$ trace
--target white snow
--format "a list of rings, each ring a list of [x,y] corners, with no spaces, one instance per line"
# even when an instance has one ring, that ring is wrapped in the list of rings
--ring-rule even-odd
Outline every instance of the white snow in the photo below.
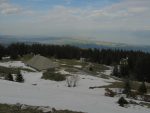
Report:
[[[68,72],[63,69],[62,69],[57,72],[55,73],[59,73],[64,75],[67,74],[72,74]]]
[[[75,68],[82,68],[82,66],[80,65],[74,65]]]
[[[102,74],[109,75],[112,73],[112,70],[106,70],[103,72],[104,73]]]
[[[103,72],[102,73],[106,75],[111,75],[113,70],[113,67],[109,66],[104,65],[110,69],[106,70]]]
[[[19,61],[9,61],[7,62],[0,62],[0,66],[8,67],[21,68],[29,69],[34,71],[36,70],[30,67],[25,65],[23,62]]]
[[[68,64],[60,64],[64,66]]]
[[[88,113],[149,113],[150,109],[145,108],[140,106],[132,106],[128,108],[124,108],[120,107],[116,103],[118,99],[118,97],[113,98],[104,96],[104,89],[89,89],[90,86],[100,86],[110,84],[104,79],[87,75],[78,74],[79,78],[79,81],[76,88],[71,88],[67,87],[66,82],[66,81],[61,82],[57,82],[48,80],[45,80],[41,79],[42,73],[43,72],[29,72],[21,71],[24,77],[25,81],[25,83],[20,83],[3,80],[0,80],[0,103],[5,103],[14,104],[18,103],[36,106],[47,106],[54,107],[57,109],[67,109],[76,111],[80,111]],[[63,70],[59,72],[66,74],[67,72]],[[109,79],[111,80],[106,80],[110,82],[113,80]]]
[[[10,59],[10,56],[6,56],[8,57],[2,57],[2,60],[5,60]]]

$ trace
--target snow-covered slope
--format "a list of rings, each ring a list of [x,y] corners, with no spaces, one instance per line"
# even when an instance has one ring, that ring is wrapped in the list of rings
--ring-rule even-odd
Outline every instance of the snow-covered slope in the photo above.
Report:
[[[7,62],[0,62],[0,66],[7,67],[20,68],[29,69],[34,71],[36,70],[30,67],[25,65],[23,62],[19,61],[9,61]]]
[[[106,81],[105,79],[95,77],[88,75],[86,75],[78,74],[79,78],[79,81],[76,88],[68,88],[65,81],[61,82],[57,82],[48,80],[45,80],[41,79],[42,73],[43,72],[28,72],[22,71],[22,73],[25,79],[25,83],[18,83],[9,81],[1,80],[0,81],[0,103],[8,103],[13,104],[18,103],[30,105],[47,106],[55,107],[57,109],[66,109],[85,112],[90,113],[149,113],[150,109],[138,106],[132,106],[128,108],[124,108],[120,107],[115,103],[118,99],[117,97],[113,98],[104,96],[104,89],[89,89],[90,86],[100,86],[110,84],[107,82],[115,81],[111,79]]]

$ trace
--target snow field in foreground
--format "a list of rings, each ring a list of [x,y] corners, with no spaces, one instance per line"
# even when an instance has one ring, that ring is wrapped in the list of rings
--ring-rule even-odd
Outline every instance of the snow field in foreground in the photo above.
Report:
[[[67,87],[66,82],[66,81],[61,82],[57,82],[48,80],[45,80],[41,79],[42,73],[43,72],[28,72],[22,71],[21,73],[23,74],[25,81],[25,83],[20,83],[3,80],[0,80],[0,103],[7,103],[14,104],[18,103],[36,106],[47,106],[54,107],[57,109],[67,109],[76,111],[80,111],[90,113],[149,113],[150,109],[145,108],[140,106],[132,106],[128,108],[123,108],[119,106],[116,103],[118,99],[117,97],[113,98],[104,96],[104,90],[103,88],[99,89],[89,89],[89,87],[94,86],[101,86],[109,84],[108,82],[110,82],[114,81],[113,79],[107,80],[87,75],[78,74],[79,78],[79,81],[76,88],[71,88]],[[66,73],[68,73],[63,70],[60,72]]]

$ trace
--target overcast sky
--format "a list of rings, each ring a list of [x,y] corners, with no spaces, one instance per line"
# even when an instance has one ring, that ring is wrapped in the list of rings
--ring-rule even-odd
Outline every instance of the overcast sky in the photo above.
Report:
[[[89,39],[89,38],[102,41],[117,42],[133,44],[139,44],[150,45],[150,0],[0,0],[0,35],[17,35],[21,36],[30,35],[49,36],[64,37],[70,37],[85,38]]]

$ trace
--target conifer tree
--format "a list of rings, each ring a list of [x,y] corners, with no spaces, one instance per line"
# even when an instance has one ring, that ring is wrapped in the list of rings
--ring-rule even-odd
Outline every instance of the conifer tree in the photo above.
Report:
[[[13,81],[13,77],[11,73],[10,73],[5,76],[5,80]]]
[[[130,96],[131,92],[131,85],[129,80],[126,80],[125,82],[124,89],[124,93],[125,93],[127,98]]]
[[[16,77],[16,82],[18,82],[23,83],[24,81],[24,79],[21,73],[18,73]]]
[[[119,66],[115,65],[113,70],[113,74],[112,72],[113,76],[115,76],[119,77],[119,72],[118,67]]]
[[[147,89],[145,83],[146,82],[142,82],[142,83],[139,88],[138,90],[141,95],[146,94],[147,93]]]
[[[124,107],[125,104],[128,104],[128,101],[123,98],[125,97],[121,97],[118,101],[118,104],[122,107]]]
[[[120,73],[122,77],[127,77],[129,74],[128,66],[126,65],[121,65],[120,68]]]

